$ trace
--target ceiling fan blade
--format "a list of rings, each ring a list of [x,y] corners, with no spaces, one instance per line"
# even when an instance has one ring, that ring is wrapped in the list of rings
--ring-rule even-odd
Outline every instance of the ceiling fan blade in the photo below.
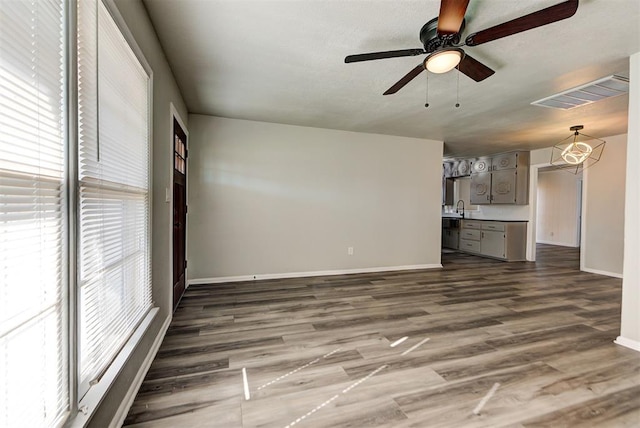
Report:
[[[417,76],[424,70],[423,64],[419,64],[396,83],[386,91],[385,91],[383,95],[387,95],[394,94],[397,92]]]
[[[481,81],[487,78],[495,73],[495,71],[468,55],[465,55],[457,67],[459,71],[466,75],[477,82]]]
[[[495,26],[470,35],[466,39],[465,44],[468,46],[475,46],[498,39],[552,23],[568,18],[574,15],[578,7],[579,0],[569,0],[563,2]]]
[[[390,58],[412,56],[420,55],[426,53],[423,49],[403,49],[405,50],[400,50],[377,52],[361,54],[351,55],[345,57],[345,63],[349,63],[356,62],[373,60]]]
[[[469,0],[441,0],[437,31],[439,35],[455,34],[459,32],[463,20],[468,6]]]

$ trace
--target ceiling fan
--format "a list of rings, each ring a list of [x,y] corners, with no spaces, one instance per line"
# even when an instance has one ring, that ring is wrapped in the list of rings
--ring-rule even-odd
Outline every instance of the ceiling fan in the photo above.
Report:
[[[428,54],[424,61],[418,65],[387,90],[384,95],[394,94],[421,73],[425,69],[434,73],[444,73],[456,68],[461,72],[477,82],[484,80],[495,73],[492,69],[483,64],[464,52],[462,46],[475,46],[565,19],[574,15],[577,10],[579,0],[569,0],[471,34],[466,37],[463,43],[460,43],[461,35],[464,30],[465,22],[464,16],[466,12],[469,0],[441,0],[439,16],[426,23],[420,31],[420,39],[424,48],[387,51],[350,55],[345,58],[345,63]]]

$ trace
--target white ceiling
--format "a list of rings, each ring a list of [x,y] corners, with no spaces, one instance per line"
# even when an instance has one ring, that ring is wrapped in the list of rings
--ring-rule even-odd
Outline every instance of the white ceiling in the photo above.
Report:
[[[640,0],[582,0],[574,17],[550,25],[464,50],[496,71],[494,75],[479,83],[455,71],[442,75],[428,74],[429,108],[425,109],[427,80],[425,72],[394,95],[382,96],[383,92],[422,61],[423,57],[409,57],[345,64],[344,57],[351,54],[422,47],[418,35],[423,24],[438,15],[440,0],[255,0],[144,0],[190,112],[268,122],[442,140],[448,155],[478,155],[510,150],[548,147],[570,135],[569,126],[583,124],[585,134],[603,137],[627,132],[627,95],[564,111],[531,106],[530,102],[611,74],[628,75],[629,55],[640,51]],[[467,13],[465,35],[558,3],[562,0],[471,0]],[[455,107],[458,81],[460,108]]]

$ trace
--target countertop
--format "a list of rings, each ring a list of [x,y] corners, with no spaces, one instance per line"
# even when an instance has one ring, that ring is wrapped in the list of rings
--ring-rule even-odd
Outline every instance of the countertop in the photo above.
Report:
[[[462,218],[461,216],[457,215],[451,215],[443,214],[442,217],[443,220],[452,220],[450,219],[457,220],[478,221],[491,222],[514,223],[526,223],[529,221],[527,220],[502,220],[498,219],[470,218]]]
[[[523,222],[525,223],[529,221],[527,220],[506,220],[488,219],[468,218],[466,218],[462,220],[481,221],[499,222],[508,223],[519,223]]]

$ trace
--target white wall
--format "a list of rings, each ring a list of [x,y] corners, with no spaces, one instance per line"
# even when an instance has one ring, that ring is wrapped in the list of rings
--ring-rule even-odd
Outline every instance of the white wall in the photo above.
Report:
[[[441,167],[443,143],[429,140],[358,133],[195,115],[189,117],[190,133],[188,251],[190,283],[251,277],[261,278],[288,274],[362,270],[413,266],[433,267],[440,265],[441,211]],[[347,254],[347,247],[355,248],[352,257]]]
[[[637,217],[640,212],[640,173],[638,167],[640,163],[640,51],[630,57],[630,83],[627,150],[625,224],[624,263],[621,320],[621,333],[615,342],[636,350],[640,351],[640,224]]]
[[[107,427],[115,419],[126,417],[127,405],[134,397],[137,385],[136,381],[141,381],[144,366],[152,360],[154,345],[158,345],[164,334],[164,330],[171,318],[172,308],[171,236],[172,224],[170,204],[165,203],[165,188],[171,186],[173,162],[170,111],[170,103],[173,103],[180,116],[186,120],[187,110],[144,6],[140,0],[116,0],[116,5],[153,71],[153,130],[152,225],[152,288],[154,304],[161,309],[136,349],[121,371],[119,375],[92,418],[89,425],[97,427]]]
[[[538,170],[536,241],[540,243],[574,247],[578,246],[579,225],[577,221],[578,211],[578,184],[582,177],[562,170]],[[536,194],[531,196],[535,198]]]
[[[626,156],[627,134],[601,138],[607,142],[600,161],[583,171],[583,215],[581,253],[581,270],[613,276],[622,277],[623,269],[624,245],[624,227]]]

